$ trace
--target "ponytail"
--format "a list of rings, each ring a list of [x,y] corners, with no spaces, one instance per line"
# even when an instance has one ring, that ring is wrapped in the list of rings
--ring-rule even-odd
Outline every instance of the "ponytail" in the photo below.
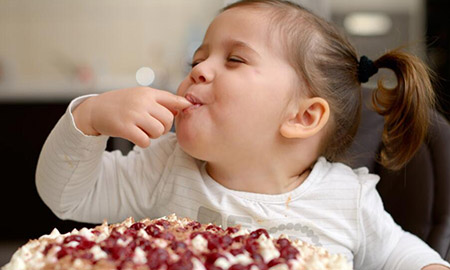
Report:
[[[384,167],[394,170],[400,169],[412,158],[419,148],[426,136],[428,127],[431,110],[434,106],[434,94],[430,78],[430,72],[426,65],[417,57],[398,50],[393,50],[385,54],[375,61],[374,65],[379,68],[386,68],[390,69],[395,73],[397,80],[397,86],[392,89],[384,87],[382,79],[378,81],[377,89],[375,89],[372,95],[372,104],[376,112],[385,117],[385,122],[382,137],[383,146],[380,153],[379,160]]]

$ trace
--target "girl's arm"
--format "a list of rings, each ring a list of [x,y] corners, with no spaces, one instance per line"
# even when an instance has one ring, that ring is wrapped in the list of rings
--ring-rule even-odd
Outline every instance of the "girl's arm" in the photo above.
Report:
[[[59,218],[98,223],[106,218],[110,222],[118,222],[129,216],[142,217],[147,215],[155,201],[159,182],[163,169],[176,142],[174,136],[164,137],[152,141],[152,146],[146,149],[136,147],[128,156],[123,156],[119,151],[107,152],[105,150],[108,137],[103,135],[97,136],[87,136],[77,129],[71,111],[89,96],[72,101],[67,111],[59,121],[45,142],[39,158],[36,174],[36,183],[39,194],[44,201]]]
[[[359,228],[359,247],[356,251],[355,256],[355,269],[417,270],[422,269],[428,269],[425,267],[436,267],[433,265],[440,265],[440,267],[449,267],[450,265],[442,259],[438,253],[432,249],[424,242],[416,236],[407,232],[403,231],[401,227],[396,224],[390,215],[384,209],[382,201],[375,187],[378,181],[372,177],[367,177],[367,179],[361,179],[361,186],[358,224]]]

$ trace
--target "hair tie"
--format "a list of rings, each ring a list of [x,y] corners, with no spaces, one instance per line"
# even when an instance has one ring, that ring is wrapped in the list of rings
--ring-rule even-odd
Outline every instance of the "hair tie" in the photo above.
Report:
[[[365,56],[361,56],[360,59],[358,66],[358,78],[359,82],[364,83],[368,81],[370,77],[378,72],[378,69],[375,65],[372,60]]]

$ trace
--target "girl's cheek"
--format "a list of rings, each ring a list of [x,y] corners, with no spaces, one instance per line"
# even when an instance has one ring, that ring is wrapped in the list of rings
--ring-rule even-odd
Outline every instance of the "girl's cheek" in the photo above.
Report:
[[[187,76],[180,84],[177,90],[177,95],[184,96],[185,93],[187,88],[188,88],[189,83],[189,79]]]

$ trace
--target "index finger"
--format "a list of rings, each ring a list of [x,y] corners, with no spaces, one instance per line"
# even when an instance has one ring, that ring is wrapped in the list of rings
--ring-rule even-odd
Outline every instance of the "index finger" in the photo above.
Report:
[[[176,111],[184,109],[193,105],[193,104],[189,102],[186,98],[171,93],[167,91],[162,90],[158,90],[157,94],[155,98],[156,102],[167,108],[172,111]]]

